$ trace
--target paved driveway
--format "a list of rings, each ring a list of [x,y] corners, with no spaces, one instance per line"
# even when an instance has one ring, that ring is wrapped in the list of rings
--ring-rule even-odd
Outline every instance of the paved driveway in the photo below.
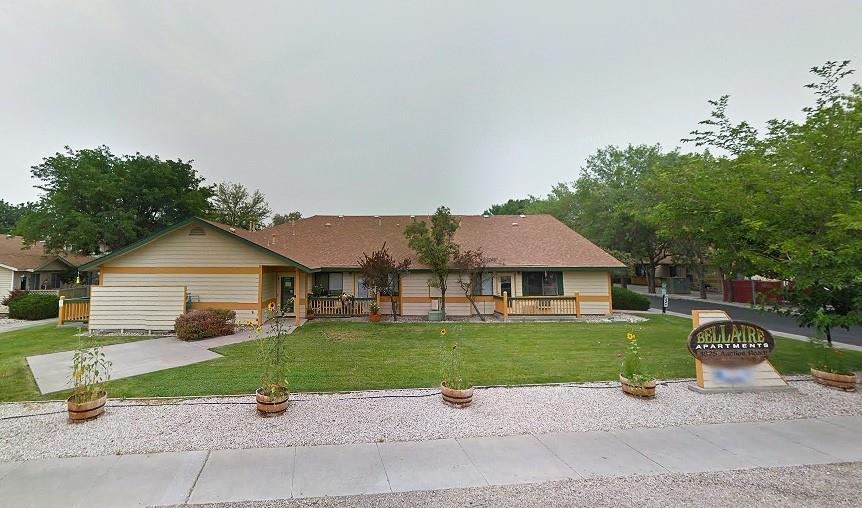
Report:
[[[180,340],[173,336],[106,346],[102,348],[108,360],[112,362],[111,379],[118,379],[210,360],[223,357],[209,349],[226,345],[256,339],[252,332],[245,331],[231,335],[190,342]],[[61,352],[27,357],[27,361],[42,395],[71,388],[71,365],[74,351]]]

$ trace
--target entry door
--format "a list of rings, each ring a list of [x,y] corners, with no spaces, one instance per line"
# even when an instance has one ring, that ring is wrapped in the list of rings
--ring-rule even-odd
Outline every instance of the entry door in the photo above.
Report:
[[[500,276],[500,295],[505,291],[510,298],[513,296],[512,289],[512,280],[511,276]]]
[[[287,313],[294,313],[294,309],[295,307],[293,299],[295,296],[295,276],[283,276],[281,279],[281,309]]]

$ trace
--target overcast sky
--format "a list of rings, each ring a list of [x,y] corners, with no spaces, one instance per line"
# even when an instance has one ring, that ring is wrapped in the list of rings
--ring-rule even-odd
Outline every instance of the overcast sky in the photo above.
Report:
[[[209,183],[232,180],[264,191],[274,211],[343,214],[428,213],[441,203],[460,213],[479,213],[490,204],[530,194],[544,195],[555,182],[574,180],[587,155],[607,144],[656,143],[672,148],[710,112],[706,100],[731,93],[731,115],[759,124],[772,117],[800,118],[799,110],[812,100],[802,85],[810,81],[808,69],[827,60],[851,59],[862,67],[862,3],[855,1],[526,1],[307,1],[249,2],[183,1],[2,1],[0,12],[0,198],[15,202],[37,198],[28,168],[66,145],[79,148],[108,144],[116,154],[139,152],[192,160]]]

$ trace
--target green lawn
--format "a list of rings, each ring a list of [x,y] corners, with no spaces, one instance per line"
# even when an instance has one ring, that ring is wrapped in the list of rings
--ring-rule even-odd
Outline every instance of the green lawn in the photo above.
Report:
[[[615,379],[617,375],[616,353],[626,348],[625,334],[633,327],[626,324],[548,323],[491,324],[446,324],[446,337],[439,335],[443,325],[422,323],[392,324],[313,322],[296,331],[289,339],[292,360],[290,381],[292,391],[329,391],[405,387],[429,387],[439,384],[439,359],[444,343],[455,340],[461,344],[467,380],[477,385],[606,380]],[[226,357],[193,365],[112,381],[109,390],[111,396],[167,396],[252,393],[259,384],[257,364],[258,347],[255,341],[214,349]],[[57,393],[47,397],[39,397],[23,355],[68,349],[76,343],[73,330],[44,327],[0,334],[0,354],[3,376],[0,380],[0,400],[58,398]],[[694,362],[687,351],[685,339],[691,328],[689,320],[668,316],[651,316],[648,322],[634,325],[645,359],[645,367],[658,378],[694,377]],[[807,343],[788,339],[777,339],[777,351],[770,359],[782,374],[807,372]],[[862,370],[862,352],[848,352],[850,367]],[[102,339],[103,344],[138,339]]]
[[[49,324],[30,328],[0,333],[0,401],[21,400],[34,400],[42,398],[57,398],[57,395],[46,397],[40,396],[33,376],[26,361],[27,356],[71,350],[77,348],[80,338],[75,336],[80,330],[76,327],[59,327],[53,324]],[[101,337],[93,339],[96,343],[106,345],[133,341],[152,337]]]

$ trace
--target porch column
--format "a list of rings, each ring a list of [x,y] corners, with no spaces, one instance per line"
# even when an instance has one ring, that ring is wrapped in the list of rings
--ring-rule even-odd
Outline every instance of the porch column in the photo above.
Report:
[[[263,265],[259,265],[258,276],[258,300],[257,304],[258,316],[258,325],[261,326],[264,324],[263,313],[263,280],[264,272]]]
[[[296,268],[295,271],[295,283],[296,285],[294,302],[295,320],[295,324],[297,327],[300,326],[301,320],[300,316],[302,307],[301,307],[303,291],[303,273]]]

